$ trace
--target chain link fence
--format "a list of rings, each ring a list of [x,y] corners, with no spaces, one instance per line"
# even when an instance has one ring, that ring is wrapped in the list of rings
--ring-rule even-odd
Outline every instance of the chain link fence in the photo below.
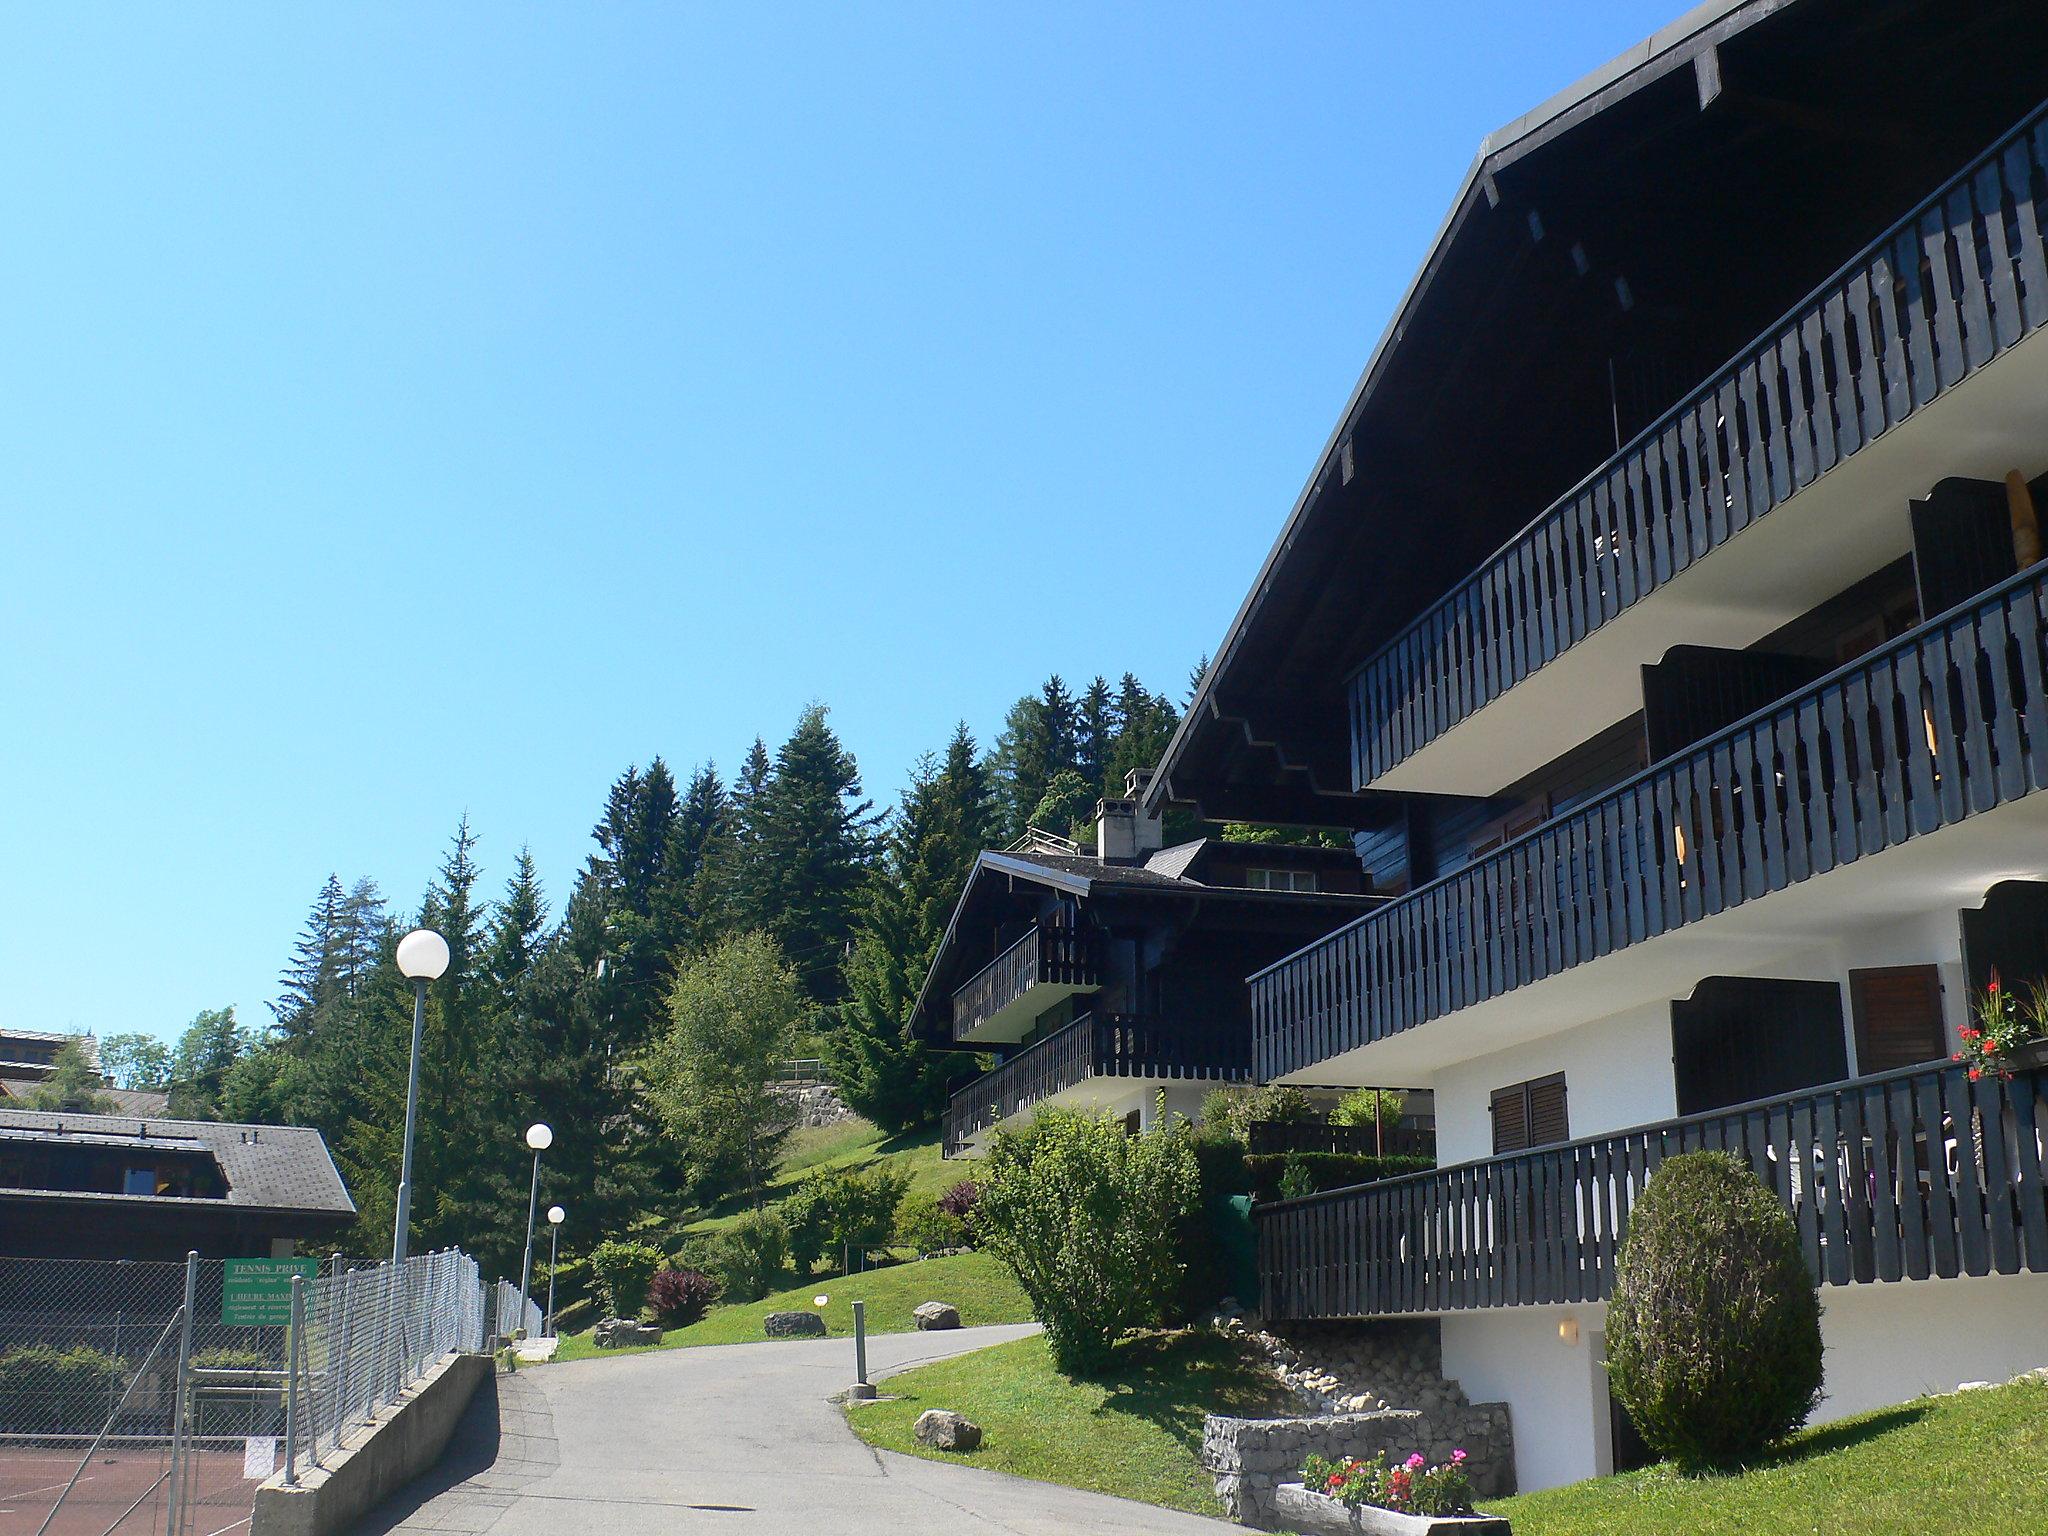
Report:
[[[331,1456],[350,1434],[449,1352],[484,1345],[487,1299],[473,1260],[449,1250],[415,1257],[398,1267],[306,1259],[214,1260],[164,1263],[0,1258],[0,1536],[226,1536],[247,1530],[256,1485],[282,1468],[290,1477]]]

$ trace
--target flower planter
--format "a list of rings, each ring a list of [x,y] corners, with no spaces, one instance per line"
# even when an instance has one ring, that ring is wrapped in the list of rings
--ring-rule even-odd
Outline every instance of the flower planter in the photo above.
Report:
[[[1511,1536],[1508,1520],[1494,1516],[1432,1516],[1408,1514],[1371,1505],[1350,1505],[1309,1490],[1301,1483],[1283,1483],[1274,1490],[1274,1509],[1287,1526],[1315,1536],[1448,1536]]]
[[[2016,1046],[2004,1054],[2004,1063],[2007,1069],[2014,1072],[2048,1067],[2048,1038],[2041,1038]]]

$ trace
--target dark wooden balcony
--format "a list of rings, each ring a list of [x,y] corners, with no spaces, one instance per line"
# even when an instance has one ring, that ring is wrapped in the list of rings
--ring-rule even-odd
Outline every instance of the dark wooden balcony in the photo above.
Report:
[[[1956,608],[1450,875],[1376,910],[1251,978],[1255,1058],[1260,1081],[1280,1077],[1856,861],[2048,786],[2048,565],[2039,565]]]
[[[1352,767],[1357,785],[1365,787],[1495,699],[2048,322],[2048,105],[2044,107],[1871,244],[1755,342],[1557,502],[1361,667],[1350,682]]]
[[[1265,1312],[1279,1318],[1366,1318],[1519,1305],[1603,1301],[1612,1292],[1618,1247],[1634,1202],[1664,1159],[1688,1150],[1724,1150],[1747,1162],[1793,1213],[1808,1266],[1818,1283],[1834,1285],[2048,1270],[2048,1215],[2042,1179],[2048,1112],[2048,1076],[2036,1071],[1971,1083],[1960,1065],[1893,1073],[1563,1145],[1259,1207],[1255,1212]]]
[[[1250,1079],[1250,1041],[1243,1025],[1187,1024],[1126,1014],[1086,1014],[1032,1045],[952,1095],[947,1109],[943,1153],[951,1157],[982,1131],[1092,1077],[1231,1082]]]
[[[1034,926],[965,982],[953,995],[953,1038],[960,1042],[1006,1042],[1020,1039],[1039,1015],[1068,995],[1094,989],[1098,984],[1092,943],[1085,929]]]

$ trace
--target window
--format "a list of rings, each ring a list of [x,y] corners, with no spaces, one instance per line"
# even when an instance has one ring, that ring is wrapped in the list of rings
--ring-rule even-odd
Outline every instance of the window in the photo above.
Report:
[[[131,1167],[124,1168],[123,1194],[153,1196],[158,1192],[158,1180],[156,1170],[152,1167]]]
[[[1245,871],[1245,886],[1251,889],[1279,891],[1314,892],[1318,890],[1317,876],[1313,870],[1272,869],[1250,868]]]
[[[1493,1092],[1491,1103],[1494,1155],[1500,1155],[1569,1140],[1565,1076],[1561,1073],[1520,1083]]]
[[[1941,1006],[1941,986],[1937,966],[1921,965],[1855,970],[1849,976],[1859,1075],[1868,1075],[1921,1064],[1948,1055]]]

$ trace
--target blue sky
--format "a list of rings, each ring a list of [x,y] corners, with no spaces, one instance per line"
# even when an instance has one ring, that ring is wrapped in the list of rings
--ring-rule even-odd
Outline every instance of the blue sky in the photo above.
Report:
[[[1009,701],[1054,669],[1073,679],[1130,668],[1173,692],[1226,625],[1482,137],[1671,18],[1675,1],[1356,3],[1332,6],[77,6],[14,7],[0,23],[0,520],[0,1022],[31,1028],[174,1031],[200,1008],[233,1003],[256,1022],[312,894],[331,869],[414,902],[460,814],[471,815],[493,886],[526,841],[559,902],[611,779],[631,761],[735,762],[756,732],[776,742],[807,700],[824,700],[880,798],[963,717],[987,741]]]

